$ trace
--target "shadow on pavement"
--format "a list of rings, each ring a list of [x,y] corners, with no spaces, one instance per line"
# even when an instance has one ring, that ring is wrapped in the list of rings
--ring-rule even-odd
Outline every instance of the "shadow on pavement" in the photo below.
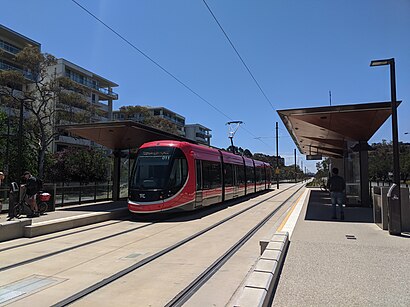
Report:
[[[56,208],[57,210],[68,211],[75,211],[94,212],[98,212],[109,211],[115,209],[121,208],[125,208],[127,207],[127,203],[124,199],[124,201],[109,201],[101,203],[95,204],[97,203],[88,204],[76,205]]]
[[[332,220],[332,208],[330,196],[328,192],[317,190],[311,190],[311,192],[307,209],[305,220],[326,221],[332,221],[341,222],[339,214],[339,208],[337,208],[338,216],[337,220]],[[373,213],[372,208],[356,207],[344,207],[344,212],[345,218],[343,222],[373,223]]]

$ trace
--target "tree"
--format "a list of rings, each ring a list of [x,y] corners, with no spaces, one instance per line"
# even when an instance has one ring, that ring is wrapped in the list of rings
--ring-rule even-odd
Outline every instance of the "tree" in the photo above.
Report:
[[[42,53],[35,47],[26,47],[16,55],[15,62],[20,64],[24,68],[20,71],[18,70],[0,71],[0,95],[2,95],[8,107],[13,109],[15,117],[17,112],[22,107],[28,113],[24,119],[25,137],[28,141],[28,147],[24,147],[24,151],[32,151],[37,154],[37,175],[42,178],[44,174],[44,166],[45,156],[49,148],[55,137],[59,135],[59,131],[55,129],[55,125],[64,122],[83,122],[89,120],[95,112],[95,107],[88,103],[84,95],[91,94],[86,88],[76,83],[65,77],[57,77],[52,68],[56,63],[56,58],[50,54]]]
[[[7,114],[0,109],[0,148],[2,151],[0,155],[0,165],[4,166],[2,168],[4,169],[6,161],[5,160],[5,150],[7,146],[8,137],[7,124]]]
[[[239,147],[239,148],[235,146],[232,148],[232,145],[227,148],[226,147],[226,151],[232,152],[232,149],[236,150],[234,151],[235,153],[249,158],[253,158],[253,155],[249,149],[244,149],[241,147]]]
[[[406,183],[409,178],[410,172],[410,144],[403,144],[401,145],[400,156],[400,162],[402,177],[404,183]]]
[[[52,181],[56,182],[75,181],[83,183],[95,182],[99,182],[107,180],[107,171],[109,167],[109,160],[103,151],[95,148],[69,148],[52,155],[50,164],[47,170],[47,173]]]
[[[369,152],[369,177],[373,180],[382,180],[384,181],[389,179],[389,172],[391,172],[393,167],[392,160],[392,142],[388,143],[385,139],[380,143],[373,143],[372,146],[373,150]]]
[[[178,129],[176,124],[166,119],[156,116],[152,116],[148,108],[143,106],[123,106],[118,110],[123,114],[125,119],[131,119],[151,127],[167,132],[177,135],[179,134]]]
[[[329,171],[330,159],[328,158],[326,158],[321,161],[316,163],[317,172],[315,176],[318,179],[320,179],[324,177],[328,177],[329,175]]]

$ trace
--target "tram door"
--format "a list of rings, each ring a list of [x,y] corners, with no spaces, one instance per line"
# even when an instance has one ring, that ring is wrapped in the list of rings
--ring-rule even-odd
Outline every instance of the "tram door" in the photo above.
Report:
[[[195,201],[194,208],[201,207],[203,202],[202,181],[202,167],[201,162],[200,160],[196,160],[196,186]]]

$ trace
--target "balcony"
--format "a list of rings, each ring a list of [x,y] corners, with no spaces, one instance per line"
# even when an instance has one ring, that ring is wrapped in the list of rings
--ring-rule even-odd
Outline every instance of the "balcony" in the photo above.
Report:
[[[5,51],[14,55],[15,55],[21,51],[21,49],[14,46],[2,40],[0,40],[0,49],[4,50]]]
[[[36,81],[36,79],[32,73],[27,71],[22,70],[22,69],[12,65],[4,63],[3,61],[0,61],[0,70],[8,70],[17,71],[23,74],[25,78],[30,80],[32,81]]]
[[[96,82],[91,81],[86,79],[79,75],[67,72],[66,71],[65,76],[75,82],[92,89],[96,90],[100,93],[113,99],[116,100],[118,99],[118,94],[106,88],[99,87]]]

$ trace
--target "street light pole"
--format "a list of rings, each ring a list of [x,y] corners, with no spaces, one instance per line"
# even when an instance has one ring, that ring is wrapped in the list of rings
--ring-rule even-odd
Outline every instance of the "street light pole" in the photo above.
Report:
[[[393,202],[397,205],[392,206],[389,211],[389,220],[390,218],[389,227],[389,233],[395,235],[401,234],[401,205],[400,172],[399,153],[398,130],[397,106],[396,93],[395,63],[395,62],[395,58],[390,59],[378,60],[371,61],[370,66],[377,66],[390,65],[390,77],[391,99],[392,123],[393,152],[393,179],[398,188],[398,192],[396,196],[398,202]]]
[[[22,168],[23,152],[23,128],[24,108],[24,102],[22,98],[20,101],[20,107],[19,122],[18,141],[18,162],[17,160],[18,168],[18,176],[20,176],[23,172]]]

